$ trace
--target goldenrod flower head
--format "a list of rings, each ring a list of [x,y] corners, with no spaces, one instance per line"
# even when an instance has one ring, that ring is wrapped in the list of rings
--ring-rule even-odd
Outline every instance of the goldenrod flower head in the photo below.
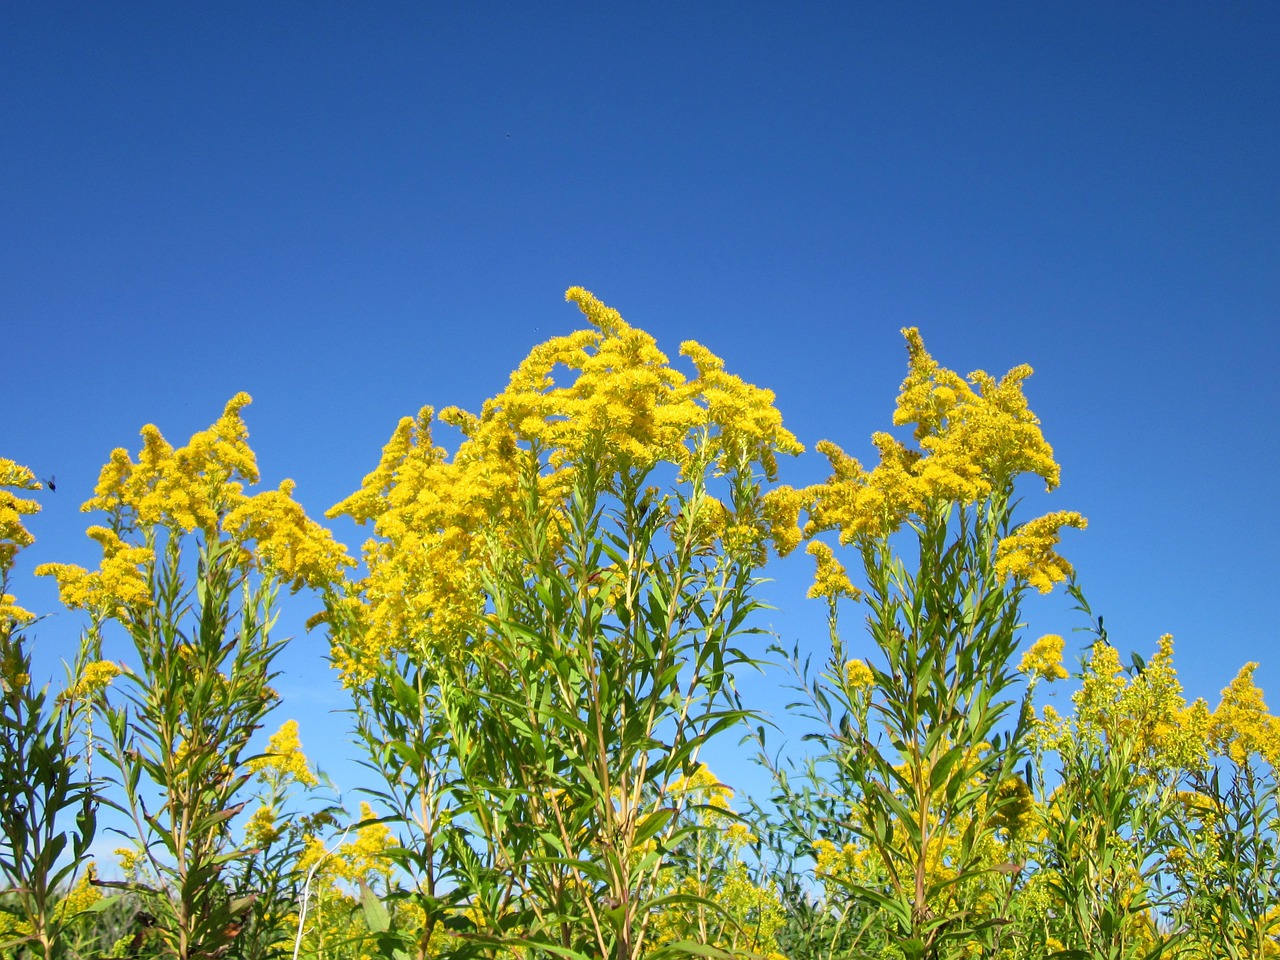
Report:
[[[381,659],[402,652],[427,660],[454,656],[490,629],[482,582],[489,543],[511,544],[516,514],[531,495],[552,518],[562,516],[574,481],[584,474],[608,478],[670,464],[683,473],[689,469],[729,471],[756,465],[771,476],[776,452],[799,453],[801,445],[783,428],[771,394],[724,372],[722,361],[696,342],[681,347],[698,372],[692,379],[672,367],[651,336],[633,327],[584,289],[576,287],[566,293],[589,321],[590,328],[540,344],[516,367],[504,391],[484,403],[478,415],[446,407],[439,419],[460,429],[464,438],[452,458],[432,441],[433,409],[424,406],[416,419],[402,420],[359,490],[328,511],[374,525],[364,553],[368,574],[339,605],[343,623],[332,655],[349,684],[363,683]],[[756,563],[772,537],[780,552],[795,546],[799,501],[783,495],[729,509],[709,496],[672,523],[693,543]],[[548,550],[558,550],[558,524],[550,524]]]
[[[88,528],[87,535],[99,543],[104,555],[99,569],[92,572],[76,565],[52,563],[40,565],[35,571],[37,575],[54,577],[57,582],[62,603],[70,609],[85,609],[98,618],[111,617],[131,608],[149,606],[152,601],[146,568],[154,561],[153,550],[144,546],[134,546],[126,542],[112,529],[96,525]]]
[[[143,856],[137,848],[131,847],[121,847],[113,850],[125,879],[135,882],[139,877],[145,861]]]
[[[166,441],[156,426],[149,424],[142,428],[143,445],[135,464],[124,449],[116,449],[102,471],[93,497],[82,506],[82,511],[102,510],[115,517],[128,516],[142,526],[166,525],[185,532],[199,530],[216,537],[219,518],[241,501],[244,485],[258,482],[256,460],[246,441],[248,434],[240,411],[251,402],[248,394],[238,393],[227,404],[222,415],[207,429],[194,434],[187,445],[176,450]]]
[[[730,802],[734,793],[733,789],[719,781],[713,772],[704,764],[700,764],[689,777],[681,777],[670,784],[669,791],[675,796],[691,796],[702,802],[724,810],[730,809]]]
[[[275,808],[265,804],[258,807],[250,818],[245,828],[245,833],[248,840],[257,847],[264,848],[269,846],[281,838],[284,832],[283,825],[277,822],[277,814]]]
[[[834,602],[841,598],[857,601],[862,594],[850,581],[845,567],[836,560],[830,546],[820,540],[812,540],[805,551],[815,558],[816,568],[814,580],[807,593],[810,599],[824,598]]]
[[[264,755],[249,761],[249,769],[258,775],[260,781],[279,787],[293,780],[306,788],[316,786],[319,781],[302,750],[298,721],[289,718],[269,739]]]
[[[912,425],[920,449],[911,449],[884,432],[872,436],[881,460],[870,472],[829,442],[817,445],[832,461],[833,473],[829,480],[812,491],[816,502],[810,511],[806,535],[837,528],[843,543],[888,536],[910,517],[920,515],[929,503],[973,504],[1009,489],[1013,481],[1024,472],[1039,475],[1051,490],[1059,482],[1059,468],[1021,389],[1032,370],[1023,364],[998,381],[979,370],[965,378],[938,365],[925,348],[917,328],[903,329],[909,356],[908,373],[902,384],[893,424]],[[1054,580],[1058,573],[1042,564],[1036,565],[1036,587]]]
[[[1026,582],[1043,593],[1049,593],[1056,584],[1067,579],[1072,574],[1072,566],[1054,550],[1060,540],[1061,530],[1066,527],[1085,530],[1088,521],[1075,511],[1057,511],[1025,522],[1011,534],[1000,541],[997,550],[996,575]]]
[[[997,810],[993,818],[997,827],[1003,830],[1011,837],[1021,834],[1029,822],[1036,806],[1036,802],[1029,786],[1021,777],[1014,776],[1003,781],[998,789],[996,798]]]
[[[800,512],[811,507],[813,498],[807,490],[798,490],[789,486],[782,486],[766,492],[761,505],[762,516],[779,555],[786,556],[797,547],[804,536],[799,520]]]
[[[31,470],[8,459],[0,458],[0,571],[7,570],[16,550],[31,545],[35,539],[25,527],[21,518],[39,512],[40,506],[37,501],[15,495],[12,490],[27,490],[34,491],[43,489]]]
[[[23,625],[34,621],[34,615],[16,604],[16,598],[2,589],[7,585],[15,557],[18,551],[34,543],[34,538],[26,528],[21,518],[37,513],[41,508],[37,501],[15,495],[14,490],[34,491],[43,488],[30,469],[5,458],[0,458],[0,630],[7,629],[8,623]]]
[[[1018,669],[1022,672],[1039,676],[1051,682],[1061,679],[1066,679],[1069,675],[1062,663],[1065,642],[1062,636],[1054,634],[1046,634],[1037,640],[1023,656]]]
[[[62,694],[62,698],[67,700],[88,699],[106,688],[116,676],[122,672],[120,665],[114,662],[104,660],[87,664],[78,679]]]
[[[863,661],[859,659],[851,659],[844,664],[844,677],[846,685],[851,691],[860,691],[869,689],[875,685],[875,675],[871,668]]]
[[[60,920],[67,921],[89,910],[102,899],[101,889],[96,885],[97,875],[96,864],[91,860],[75,885],[57,905],[55,914]]]
[[[360,828],[355,839],[340,845],[336,851],[330,853],[321,839],[313,836],[308,838],[304,849],[298,859],[298,868],[304,872],[317,865],[321,866],[326,877],[351,883],[368,882],[377,877],[388,878],[394,870],[393,864],[386,851],[398,845],[398,841],[386,824],[374,822]],[[368,802],[361,802],[360,820],[373,821],[376,815]]]
[[[926,350],[917,328],[902,330],[908,344],[909,372],[901,387],[894,423],[898,425],[915,425],[915,437],[932,457],[951,460],[950,473],[979,497],[1021,473],[1039,474],[1051,490],[1059,481],[1059,469],[1022,392],[1022,384],[1033,372],[1027,364],[1013,368],[998,382],[983,371],[974,371],[967,379],[938,365]]]
[[[1223,689],[1219,706],[1213,713],[1211,735],[1217,748],[1238,764],[1244,764],[1251,755],[1259,755],[1274,767],[1280,764],[1280,720],[1270,714],[1261,690],[1252,680],[1258,665],[1255,661],[1244,665],[1229,685]]]
[[[266,572],[297,589],[304,585],[320,589],[340,579],[344,568],[354,565],[344,548],[334,540],[331,531],[308,518],[302,506],[293,499],[294,483],[286,478],[277,490],[265,491],[243,499],[222,521],[222,528],[233,539],[243,542],[253,542],[252,558]]]

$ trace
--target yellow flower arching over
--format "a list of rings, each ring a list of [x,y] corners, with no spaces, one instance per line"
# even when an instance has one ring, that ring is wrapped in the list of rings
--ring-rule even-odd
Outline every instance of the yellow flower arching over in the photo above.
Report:
[[[16,552],[34,543],[34,538],[24,524],[23,517],[39,512],[40,504],[29,498],[18,496],[14,491],[36,491],[43,488],[30,469],[5,458],[0,458],[0,630],[7,631],[11,623],[20,626],[33,622],[34,615],[16,604],[16,598],[6,591]]]
[[[755,463],[769,480],[776,473],[776,454],[802,452],[801,444],[783,426],[771,393],[726,372],[722,361],[699,343],[685,342],[680,349],[697,373],[691,378],[673,367],[650,335],[630,325],[586,290],[574,286],[566,294],[589,321],[590,328],[540,344],[515,368],[505,389],[474,414],[452,407],[441,410],[437,420],[456,428],[464,438],[452,456],[433,440],[436,411],[430,406],[401,421],[359,489],[328,512],[372,524],[374,536],[363,547],[368,577],[350,585],[348,598],[332,602],[325,616],[342,636],[332,655],[348,684],[363,683],[383,658],[406,652],[424,660],[448,657],[488,629],[482,578],[487,543],[509,543],[515,511],[532,495],[551,518],[561,517],[573,477],[584,470],[601,477],[640,475],[664,463],[681,472],[713,464],[720,472]],[[774,497],[737,514],[708,499],[693,516],[682,516],[702,546],[757,553],[770,541],[781,551],[794,546],[797,503]]]
[[[1026,522],[1000,542],[997,553],[996,574],[1022,580],[1044,593],[1050,592],[1056,584],[1065,580],[1072,574],[1072,566],[1054,550],[1060,540],[1061,530],[1066,527],[1084,530],[1088,523],[1084,517],[1073,511],[1058,511]]]
[[[148,547],[130,545],[120,538],[114,530],[96,525],[88,528],[87,535],[102,547],[103,559],[99,569],[91,572],[76,565],[51,563],[36,567],[36,575],[56,577],[62,603],[70,609],[84,609],[99,617],[112,617],[120,610],[138,606],[149,606],[151,602],[150,590],[145,569],[154,559],[153,551]]]
[[[1065,642],[1062,636],[1054,634],[1046,634],[1038,639],[1024,655],[1018,669],[1022,672],[1039,676],[1051,682],[1061,679],[1066,679],[1069,675],[1062,662]]]

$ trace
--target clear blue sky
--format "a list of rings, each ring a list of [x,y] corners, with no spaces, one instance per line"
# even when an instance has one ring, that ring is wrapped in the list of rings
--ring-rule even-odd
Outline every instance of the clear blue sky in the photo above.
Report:
[[[0,453],[57,479],[22,562],[97,562],[79,509],[112,447],[138,448],[138,428],[153,421],[176,443],[208,424],[238,389],[255,397],[246,415],[266,482],[290,475],[314,516],[357,487],[398,418],[427,403],[478,408],[534,343],[582,325],[563,289],[581,283],[674,351],[694,337],[725,357],[730,370],[774,390],[789,427],[808,445],[825,436],[866,457],[870,432],[885,427],[906,365],[899,327],[918,324],[937,359],[961,372],[1033,364],[1029,395],[1065,468],[1053,505],[1081,510],[1092,523],[1064,547],[1118,646],[1148,653],[1171,631],[1184,684],[1212,701],[1245,660],[1263,661],[1258,678],[1280,709],[1280,650],[1276,646],[1280,265],[1280,6],[1273,3],[747,3],[312,3],[9,3],[0,8],[0,306],[6,399]],[[311,752],[336,758],[344,720],[324,712],[343,701],[326,673],[322,636],[298,636],[281,686]],[[821,612],[802,602],[807,561],[777,569],[771,622],[784,642],[822,645]],[[74,648],[79,623],[64,612],[33,630],[49,676]],[[1071,634],[1063,602],[1036,607],[1035,628]],[[53,584],[20,580],[22,603],[54,612]],[[785,468],[795,484],[821,478],[825,462],[814,453]],[[300,596],[284,618],[292,630],[312,611]],[[776,710],[776,677],[758,695]]]

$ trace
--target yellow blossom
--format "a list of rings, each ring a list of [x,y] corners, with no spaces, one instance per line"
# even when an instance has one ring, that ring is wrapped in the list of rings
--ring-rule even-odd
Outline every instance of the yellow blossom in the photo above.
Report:
[[[248,840],[256,846],[263,848],[267,847],[279,840],[283,833],[283,826],[277,822],[277,814],[275,808],[266,804],[259,806],[251,816],[245,828],[245,834]]]
[[[857,601],[862,594],[849,579],[845,567],[836,560],[830,546],[820,540],[812,540],[805,551],[815,558],[816,566],[814,581],[807,593],[808,598],[824,598],[834,602],[842,597]]]
[[[52,563],[38,566],[34,572],[38,575],[55,577],[62,603],[70,609],[86,609],[96,616],[109,617],[129,608],[151,605],[150,588],[145,569],[153,560],[153,550],[144,546],[133,546],[125,542],[112,529],[92,525],[86,533],[102,547],[103,559],[99,569],[91,572],[76,565]]]
[[[104,660],[87,664],[76,682],[63,693],[62,697],[67,700],[88,699],[108,686],[114,678],[122,672],[120,665],[114,662]]]
[[[1274,767],[1280,764],[1280,719],[1271,715],[1260,690],[1252,680],[1258,665],[1255,661],[1244,665],[1229,685],[1223,689],[1220,703],[1212,716],[1211,737],[1216,747],[1238,764],[1245,764],[1251,755],[1257,754]]]
[[[222,529],[237,541],[254,541],[253,557],[265,570],[297,589],[304,584],[314,588],[322,588],[340,578],[343,568],[354,565],[343,547],[335,542],[330,531],[307,517],[301,505],[293,499],[294,482],[286,479],[276,491],[265,491],[244,499],[222,521]]]
[[[997,549],[996,572],[998,576],[1022,580],[1044,593],[1051,591],[1054,585],[1067,579],[1072,573],[1072,566],[1054,550],[1059,542],[1062,528],[1086,529],[1087,522],[1083,516],[1073,511],[1057,511],[1025,522],[1011,534],[1000,541]]]
[[[1069,675],[1062,663],[1064,646],[1065,642],[1063,637],[1053,634],[1047,634],[1038,639],[1024,655],[1018,669],[1022,672],[1039,676],[1051,682],[1060,679],[1066,679]]]
[[[17,605],[15,597],[6,591],[14,559],[18,551],[34,543],[34,538],[26,528],[22,518],[37,513],[41,506],[34,500],[16,495],[13,491],[33,491],[43,489],[30,469],[5,458],[0,458],[0,630],[6,630],[9,623],[24,625],[34,621],[34,614]]]
[[[137,881],[144,863],[144,857],[136,848],[128,847],[123,847],[113,850],[125,879],[132,881]]]
[[[60,920],[69,920],[87,911],[102,899],[101,889],[96,885],[97,876],[95,863],[91,860],[75,885],[57,905],[57,915]]]
[[[872,435],[881,460],[871,471],[826,440],[817,447],[831,461],[833,473],[825,483],[807,491],[813,500],[805,535],[836,529],[845,544],[889,536],[911,517],[920,515],[932,504],[973,504],[1006,490],[1023,473],[1037,474],[1051,490],[1059,482],[1059,468],[1022,391],[1032,370],[1018,365],[999,381],[979,370],[965,378],[940,366],[928,353],[916,328],[903,329],[909,356],[908,374],[901,387],[893,423],[913,426],[919,449],[911,449],[885,432]],[[1052,551],[1060,526],[1084,526],[1077,514],[1059,514],[1051,530],[1044,528],[1047,518],[1022,529],[1023,539],[1008,542],[1003,573],[1018,576],[1044,591],[1063,578],[1070,566]]]
[[[249,761],[249,768],[262,781],[280,787],[291,780],[305,787],[315,787],[319,781],[302,750],[299,733],[299,725],[295,719],[286,720],[269,739],[263,756]]]
[[[382,658],[405,652],[424,660],[454,656],[490,629],[483,587],[488,544],[514,540],[513,521],[531,494],[553,519],[562,515],[573,479],[588,467],[593,476],[639,475],[666,463],[681,471],[697,468],[724,471],[755,464],[772,477],[776,452],[797,453],[802,446],[782,425],[771,394],[725,372],[723,362],[699,343],[684,343],[680,349],[698,372],[692,379],[672,367],[651,336],[625,323],[620,314],[577,286],[565,295],[583,312],[591,328],[538,344],[513,372],[505,390],[484,403],[478,415],[448,407],[440,412],[439,421],[455,426],[465,437],[452,457],[433,441],[434,409],[427,407],[400,422],[361,488],[328,511],[374,526],[363,553],[368,575],[332,604],[325,618],[335,624],[333,658],[348,683],[360,684]],[[708,496],[698,510],[678,519],[693,542],[706,549],[735,553],[756,562],[771,537],[780,552],[795,546],[799,503],[782,495],[734,513]],[[554,551],[558,525],[551,523],[548,534]]]
[[[845,663],[844,668],[845,683],[851,691],[859,691],[868,689],[874,686],[875,680],[874,672],[865,662],[859,659],[852,659]]]

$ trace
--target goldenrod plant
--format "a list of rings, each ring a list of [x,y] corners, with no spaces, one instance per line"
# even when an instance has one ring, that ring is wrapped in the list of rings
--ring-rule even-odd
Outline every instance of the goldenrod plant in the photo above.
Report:
[[[1021,639],[1022,601],[1028,590],[1050,591],[1072,568],[1056,551],[1061,529],[1086,525],[1082,516],[1065,510],[1026,520],[1017,517],[1017,481],[1025,475],[1039,477],[1051,491],[1059,482],[1059,468],[1022,391],[1031,368],[1020,365],[998,381],[980,370],[965,378],[939,365],[928,353],[917,330],[907,329],[909,371],[900,391],[893,423],[913,427],[914,446],[883,432],[872,436],[881,461],[870,471],[829,441],[819,444],[834,470],[828,481],[803,492],[808,507],[807,538],[833,531],[860,562],[861,588],[851,581],[825,541],[811,542],[818,569],[811,595],[829,604],[831,656],[821,678],[802,676],[822,753],[805,788],[784,777],[776,798],[785,835],[817,854],[825,896],[836,904],[837,924],[810,931],[829,938],[824,950],[876,957],[891,948],[910,960],[963,956],[973,943],[994,950],[1009,897],[1000,892],[1022,868],[1002,855],[1001,817],[1017,796],[1010,788],[1025,761],[1027,708],[1011,661]],[[839,630],[838,606],[843,600],[861,603],[871,644],[867,657],[854,657]],[[833,850],[851,859],[847,869],[827,862]]]
[[[674,785],[695,771],[704,745],[743,716],[731,697],[737,638],[751,628],[755,578],[785,507],[765,493],[779,454],[799,452],[800,444],[783,428],[771,394],[726,373],[720,360],[696,342],[682,345],[697,374],[690,380],[672,366],[650,338],[579,287],[568,292],[592,327],[538,346],[477,416],[449,408],[440,417],[465,437],[451,459],[431,441],[432,410],[401,424],[360,491],[334,509],[375,526],[365,552],[369,574],[329,604],[335,658],[377,736],[401,723],[417,738],[375,748],[370,763],[388,779],[384,800],[418,838],[417,877],[431,924],[450,921],[459,939],[486,951],[525,948],[566,956],[639,957],[682,949],[678,943],[649,949],[653,911],[677,895],[660,893],[665,850],[702,826]],[[466,897],[466,909],[449,911],[433,884],[445,869]]]
[[[253,774],[251,740],[279,698],[271,686],[273,662],[285,641],[272,636],[279,587],[323,586],[349,561],[327,532],[309,520],[291,495],[292,483],[250,496],[244,489],[259,479],[241,413],[250,397],[238,393],[212,426],[176,450],[150,425],[143,429],[143,446],[135,463],[123,448],[113,452],[85,509],[105,513],[105,525],[90,526],[88,534],[102,546],[104,560],[95,572],[68,564],[47,564],[36,571],[56,578],[64,605],[88,613],[87,648],[98,654],[116,627],[130,642],[118,682],[97,706],[106,727],[103,750],[113,770],[121,808],[132,819],[140,879],[132,885],[155,922],[149,934],[157,954],[187,960],[220,956],[229,951],[247,920],[255,894],[243,886],[242,870],[254,849],[236,837],[232,822],[245,804],[244,787]]]
[[[31,659],[23,632],[36,618],[8,591],[17,552],[35,541],[22,520],[40,509],[36,500],[18,494],[43,489],[30,469],[0,457],[0,869],[8,888],[0,902],[0,953],[56,960],[73,954],[69,932],[80,914],[92,904],[97,891],[88,886],[93,866],[84,862],[96,831],[96,798],[85,768],[77,763],[79,723],[88,688],[58,696],[33,681]]]

